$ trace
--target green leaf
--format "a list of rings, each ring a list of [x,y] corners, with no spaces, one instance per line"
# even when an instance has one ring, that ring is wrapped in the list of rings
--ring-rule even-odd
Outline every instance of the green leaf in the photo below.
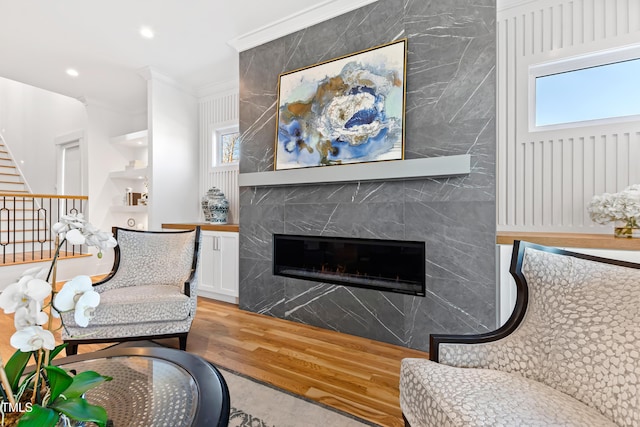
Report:
[[[50,401],[55,401],[61,393],[62,393],[73,383],[73,379],[65,370],[53,365],[43,367],[46,371],[49,382],[50,392]]]
[[[68,343],[64,343],[57,346],[52,350],[50,351],[49,360],[50,365],[51,363],[56,356],[64,349],[67,347]]]
[[[67,399],[65,400],[61,398],[57,400],[49,406],[53,409],[66,415],[70,418],[75,420],[93,422],[101,427],[105,427],[107,422],[107,414],[105,409],[99,406],[90,404],[84,399],[77,397],[75,398]]]
[[[42,407],[42,406],[36,404],[31,407],[31,411],[25,412],[19,420],[18,427],[52,427],[56,425],[59,419],[59,414],[55,411],[51,409]]]
[[[31,356],[31,352],[24,352],[17,350],[12,356],[6,364],[5,369],[8,379],[13,391],[16,392],[23,372]]]
[[[66,398],[72,398],[79,397],[88,390],[106,381],[112,380],[112,378],[107,376],[103,376],[94,371],[84,371],[73,377],[73,381],[69,387],[63,393]]]

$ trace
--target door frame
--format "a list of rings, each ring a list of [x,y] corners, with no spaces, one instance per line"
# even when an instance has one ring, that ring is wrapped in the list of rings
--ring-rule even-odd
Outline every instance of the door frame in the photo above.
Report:
[[[62,194],[64,165],[63,164],[65,149],[73,147],[78,147],[80,152],[80,174],[81,178],[80,187],[80,195],[86,195],[87,187],[85,181],[85,165],[83,160],[84,158],[84,146],[83,142],[84,138],[84,131],[80,130],[61,135],[55,138],[56,152],[56,194]]]

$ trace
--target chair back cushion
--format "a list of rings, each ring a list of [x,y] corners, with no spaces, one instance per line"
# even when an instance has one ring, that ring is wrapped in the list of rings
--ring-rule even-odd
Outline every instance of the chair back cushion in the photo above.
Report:
[[[118,229],[117,238],[120,255],[119,265],[116,274],[118,287],[141,285],[169,285],[183,288],[185,283],[189,279],[194,259],[196,232],[141,232]]]
[[[530,339],[538,343],[533,350],[539,354],[540,371],[536,374],[537,379],[552,387],[569,395],[596,409],[621,426],[636,426],[640,424],[640,270],[599,261],[526,248],[522,269],[529,291],[529,302],[524,320],[520,327],[527,330]]]

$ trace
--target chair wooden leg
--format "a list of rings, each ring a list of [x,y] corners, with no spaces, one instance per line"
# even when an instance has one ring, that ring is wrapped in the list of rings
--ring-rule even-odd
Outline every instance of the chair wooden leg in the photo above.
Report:
[[[179,346],[181,350],[186,351],[187,337],[189,335],[185,334],[180,336],[179,337]]]
[[[65,348],[67,357],[68,356],[75,355],[77,354],[78,347],[78,344],[76,344],[68,342],[67,344],[68,344],[66,348]]]

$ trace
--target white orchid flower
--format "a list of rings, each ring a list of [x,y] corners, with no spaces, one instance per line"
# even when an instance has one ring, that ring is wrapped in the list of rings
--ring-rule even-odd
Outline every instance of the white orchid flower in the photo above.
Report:
[[[28,269],[22,273],[21,277],[30,276],[37,279],[41,279],[45,280],[49,270],[49,267],[33,267],[29,269]]]
[[[85,275],[81,275],[75,277],[63,285],[62,289],[56,295],[54,299],[54,307],[57,311],[62,312],[70,311],[75,308],[76,303],[83,294],[88,291],[92,291],[92,283],[90,277]]]
[[[68,242],[73,245],[80,245],[85,244],[86,240],[86,239],[81,230],[79,229],[73,229],[67,232],[66,231],[65,237]]]
[[[41,326],[31,326],[15,332],[10,339],[10,344],[23,352],[29,352],[39,350],[43,348],[51,350],[55,349],[55,339],[51,331],[43,329]]]
[[[0,306],[6,314],[15,312],[20,307],[28,306],[29,301],[34,300],[42,305],[44,300],[51,292],[51,285],[47,282],[41,279],[34,278],[31,276],[23,276],[19,281],[11,284],[0,294]]]
[[[83,226],[86,221],[83,214],[82,213],[79,213],[75,214],[68,214],[64,215],[59,218],[60,222],[71,226],[71,228],[78,228]]]
[[[65,223],[57,222],[52,227],[52,231],[57,234],[61,234],[66,232],[70,229],[69,228]]]
[[[16,310],[14,317],[14,324],[17,330],[21,330],[31,326],[42,325],[48,321],[48,315],[42,311],[42,307],[38,302],[31,300],[26,306],[20,307]]]
[[[100,301],[100,295],[96,292],[91,290],[84,293],[78,300],[75,307],[74,319],[77,325],[81,327],[87,327],[90,319],[94,317],[95,312],[95,308],[99,305]]]
[[[55,223],[52,227],[52,231],[59,235],[61,239],[68,238],[68,233],[74,230],[81,230],[85,227],[86,221],[84,220],[84,216],[80,213],[76,214],[70,214],[64,215],[59,218],[59,222]],[[77,236],[75,233],[71,235],[73,240],[77,241]],[[71,243],[74,244],[83,244],[84,242],[80,243]]]
[[[102,251],[116,246],[117,242],[111,233],[101,231],[90,223],[84,220],[82,214],[72,215],[65,215],[60,218],[60,221],[53,226],[53,230],[68,241],[71,245],[80,245],[85,244],[89,246],[95,246],[98,250],[98,258],[102,258]]]
[[[53,305],[55,310],[59,312],[65,312],[75,309],[74,318],[77,324],[82,327],[86,327],[89,321],[93,316],[95,307],[99,305],[100,299],[100,295],[94,291],[91,280],[89,276],[78,276],[65,284],[59,293],[55,296]]]

